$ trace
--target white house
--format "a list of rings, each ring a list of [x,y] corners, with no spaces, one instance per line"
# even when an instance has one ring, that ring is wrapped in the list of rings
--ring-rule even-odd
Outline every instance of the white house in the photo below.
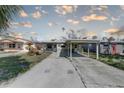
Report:
[[[27,43],[30,42],[32,41],[30,41],[25,39],[17,38],[3,38],[1,39],[0,40],[0,50],[3,51],[7,51],[5,52],[12,51],[20,51],[20,50],[24,51],[28,51],[26,47],[28,46]]]

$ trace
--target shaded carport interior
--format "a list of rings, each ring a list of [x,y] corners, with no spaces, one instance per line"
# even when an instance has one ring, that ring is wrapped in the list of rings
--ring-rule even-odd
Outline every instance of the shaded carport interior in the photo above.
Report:
[[[97,40],[84,40],[70,39],[72,40],[68,40],[65,42],[66,48],[62,50],[60,56],[64,56],[62,55],[67,56],[69,56],[71,60],[73,56],[74,57],[79,57],[83,56],[79,53],[78,54],[78,49],[77,51],[73,51],[76,49],[75,46],[75,45],[78,46],[82,44],[89,44],[87,45],[92,44],[96,44],[96,59],[99,59],[99,42],[101,41]],[[87,52],[88,50],[88,57],[89,55],[89,51],[90,53],[89,46]],[[82,48],[81,46],[80,50]]]

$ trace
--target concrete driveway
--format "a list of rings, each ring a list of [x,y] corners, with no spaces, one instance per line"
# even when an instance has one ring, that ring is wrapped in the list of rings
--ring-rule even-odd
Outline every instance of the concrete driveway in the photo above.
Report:
[[[111,66],[105,64],[96,60],[90,58],[84,57],[74,57],[73,60],[73,65],[79,74],[79,75],[84,83],[85,86],[88,87],[101,87],[99,88],[108,87],[106,88],[113,87],[124,87],[124,71],[118,69]]]
[[[73,66],[69,61],[69,60],[63,57],[58,57],[57,58],[56,53],[54,53],[40,63],[33,67],[32,69],[25,73],[19,76],[14,80],[10,81],[9,84],[5,85],[1,85],[1,87],[8,87],[25,88],[68,88],[66,87],[71,88],[77,88],[84,87],[84,86],[81,81],[79,76],[75,70]]]
[[[85,57],[73,57],[73,61],[71,63],[67,58],[63,57],[58,57],[56,53],[53,53],[53,54],[35,66],[25,73],[10,81],[9,82],[8,84],[4,83],[0,86],[1,87],[6,87],[25,88],[85,88],[96,87],[101,88],[108,87],[106,88],[113,87],[124,87],[124,71],[123,71],[107,65],[96,60]]]

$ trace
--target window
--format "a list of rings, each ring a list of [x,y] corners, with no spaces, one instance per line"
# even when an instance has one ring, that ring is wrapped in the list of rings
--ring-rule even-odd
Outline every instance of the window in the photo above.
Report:
[[[20,49],[21,48],[21,44],[18,44],[18,48]]]
[[[2,49],[4,45],[2,42],[0,45],[0,49]]]
[[[9,44],[9,48],[15,48],[15,44]]]

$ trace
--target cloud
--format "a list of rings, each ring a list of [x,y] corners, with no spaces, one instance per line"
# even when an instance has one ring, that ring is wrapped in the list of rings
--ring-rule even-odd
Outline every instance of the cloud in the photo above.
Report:
[[[30,28],[32,27],[32,23],[30,22],[22,22],[18,24],[21,26],[22,26]]]
[[[30,22],[13,22],[15,23],[11,23],[15,26],[20,26],[30,28],[32,27],[32,23]]]
[[[59,14],[60,15],[64,15],[75,12],[77,10],[78,6],[74,5],[76,6],[68,5],[64,5],[62,6],[56,6],[55,8],[55,12]]]
[[[41,6],[36,6],[35,9],[36,9],[34,13],[32,13],[32,17],[36,19],[38,19],[45,15],[48,15],[48,12],[44,10],[43,10]]]
[[[97,9],[100,11],[103,11],[109,8],[108,7],[107,5],[100,5]]]
[[[48,12],[44,10],[43,10],[41,6],[36,6],[35,8],[36,10],[41,12],[43,15],[48,15]]]
[[[78,20],[68,19],[67,22],[71,24],[76,25],[80,23]]]
[[[108,7],[107,5],[101,5],[97,6],[93,5],[94,6],[90,6],[90,12],[89,10],[90,13],[101,12],[107,13],[107,11],[105,11],[109,8]]]
[[[40,6],[36,6],[35,9],[37,10],[41,10],[43,8]]]
[[[114,17],[112,15],[110,20],[107,20],[111,23],[109,24],[113,26],[115,23],[116,22],[120,20],[120,16],[118,17]]]
[[[18,34],[14,37],[19,38],[23,38],[23,34],[21,33],[16,33]]]
[[[48,15],[48,12],[44,10],[41,10],[42,14],[44,15]]]
[[[37,32],[31,32],[31,35],[37,35]]]
[[[48,22],[48,26],[50,27],[60,25],[58,23],[52,22]]]
[[[103,8],[107,9],[109,7],[106,5],[100,5],[101,8]]]
[[[111,28],[104,31],[104,32],[112,34],[111,33],[119,32],[118,31],[120,30],[117,28]]]
[[[52,21],[51,23],[50,21],[48,24],[49,27],[52,27],[53,25]]]
[[[92,32],[87,32],[84,34],[88,37],[96,36],[98,34],[96,32],[90,31]]]
[[[37,10],[37,12],[36,10],[33,14],[32,12],[32,17],[36,19],[38,19],[42,17],[42,16],[41,12]]]
[[[48,40],[55,39],[60,40],[62,36],[65,36],[66,34],[60,31],[58,31],[54,33],[48,33],[46,36],[47,41]]]
[[[15,37],[16,38],[23,38],[23,34],[21,33],[15,32],[11,32],[11,36]]]
[[[109,10],[109,7],[106,5],[99,5],[95,6],[97,5],[92,5],[91,7],[90,5],[90,10],[88,11],[88,15],[89,13],[92,14],[96,14],[103,15],[107,17],[107,19],[111,18],[112,15],[111,14]]]
[[[109,18],[107,18],[107,17],[102,15],[100,16],[101,15],[92,14],[88,16],[84,16],[83,15],[82,20],[87,22],[92,21],[103,21]]]
[[[23,11],[22,9],[19,13],[19,16],[24,18],[29,16],[28,15],[24,10]]]

